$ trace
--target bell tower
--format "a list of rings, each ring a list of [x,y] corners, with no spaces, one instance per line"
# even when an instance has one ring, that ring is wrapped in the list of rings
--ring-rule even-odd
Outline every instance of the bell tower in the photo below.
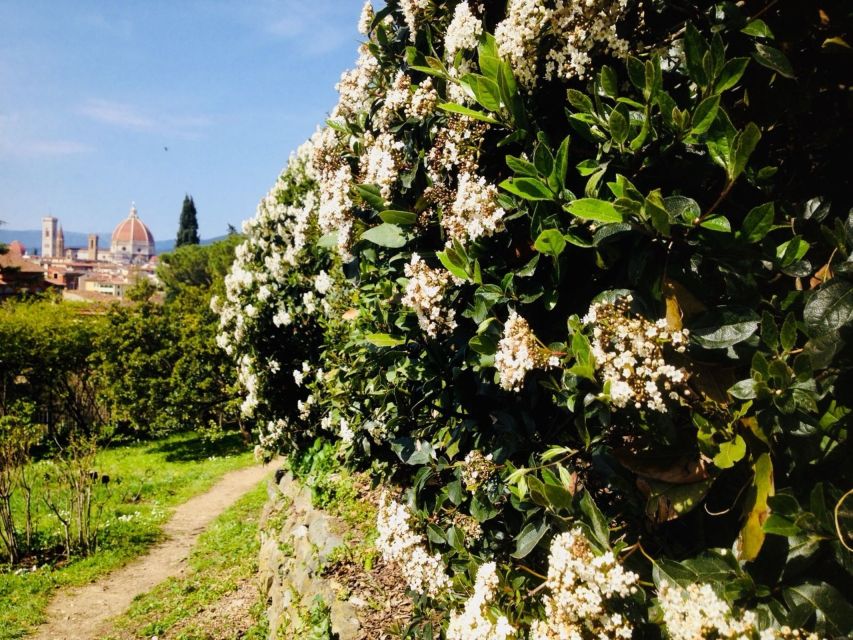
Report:
[[[88,260],[96,262],[98,261],[99,240],[99,236],[96,234],[88,234],[88,249],[87,256]]]
[[[53,258],[57,257],[58,221],[57,217],[47,216],[42,218],[42,245],[41,254],[43,258]]]

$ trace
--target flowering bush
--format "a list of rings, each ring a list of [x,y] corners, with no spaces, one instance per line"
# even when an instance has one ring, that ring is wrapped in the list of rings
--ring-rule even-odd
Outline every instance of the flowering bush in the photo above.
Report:
[[[365,37],[354,69],[343,74],[327,125],[297,153],[250,223],[223,301],[221,345],[235,357],[246,392],[244,410],[258,422],[263,448],[297,451],[316,435],[338,441],[348,461],[393,478],[405,488],[404,503],[387,500],[380,510],[381,549],[399,566],[421,614],[408,632],[412,637],[517,638],[669,637],[692,638],[841,636],[853,632],[850,471],[846,463],[853,317],[851,182],[840,152],[849,146],[846,67],[851,9],[842,3],[693,3],[652,0],[510,0],[506,2],[393,0],[377,11],[367,2],[359,25]]]

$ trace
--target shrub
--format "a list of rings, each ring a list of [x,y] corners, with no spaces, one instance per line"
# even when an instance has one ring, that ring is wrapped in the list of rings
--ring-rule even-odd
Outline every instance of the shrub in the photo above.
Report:
[[[853,306],[850,260],[853,237],[849,173],[838,159],[849,144],[845,73],[851,10],[841,3],[749,5],[663,2],[528,0],[489,3],[392,0],[377,13],[367,4],[360,24],[365,38],[354,70],[344,73],[328,124],[299,150],[249,223],[221,305],[221,345],[239,362],[246,414],[258,422],[262,446],[298,453],[319,434],[337,440],[353,465],[375,464],[406,487],[405,505],[383,504],[389,557],[400,559],[422,616],[409,633],[433,638],[437,608],[448,637],[486,638],[627,637],[792,637],[800,627],[831,637],[853,632],[850,473],[846,466]],[[414,576],[443,575],[420,590]]]

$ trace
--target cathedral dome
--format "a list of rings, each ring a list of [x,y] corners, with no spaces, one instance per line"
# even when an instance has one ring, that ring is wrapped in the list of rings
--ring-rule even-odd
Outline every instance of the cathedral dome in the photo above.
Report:
[[[115,244],[147,243],[154,244],[154,238],[147,226],[142,222],[137,213],[136,207],[132,206],[129,216],[123,221],[117,225],[112,235],[112,243]]]
[[[154,255],[155,243],[153,236],[148,228],[141,220],[134,204],[131,208],[128,218],[118,224],[113,232],[111,240],[111,251],[115,259],[126,261],[148,260]]]

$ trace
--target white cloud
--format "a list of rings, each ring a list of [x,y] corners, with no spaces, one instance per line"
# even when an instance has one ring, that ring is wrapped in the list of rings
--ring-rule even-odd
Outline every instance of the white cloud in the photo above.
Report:
[[[184,115],[169,113],[156,113],[142,109],[135,105],[113,101],[94,98],[88,100],[79,107],[78,112],[83,115],[100,123],[138,131],[172,135],[188,139],[197,139],[201,137],[204,130],[213,124],[213,119],[204,115]]]
[[[31,128],[22,119],[19,115],[0,114],[0,158],[40,158],[61,157],[89,153],[95,150],[91,145],[73,139],[44,137],[32,133]]]

